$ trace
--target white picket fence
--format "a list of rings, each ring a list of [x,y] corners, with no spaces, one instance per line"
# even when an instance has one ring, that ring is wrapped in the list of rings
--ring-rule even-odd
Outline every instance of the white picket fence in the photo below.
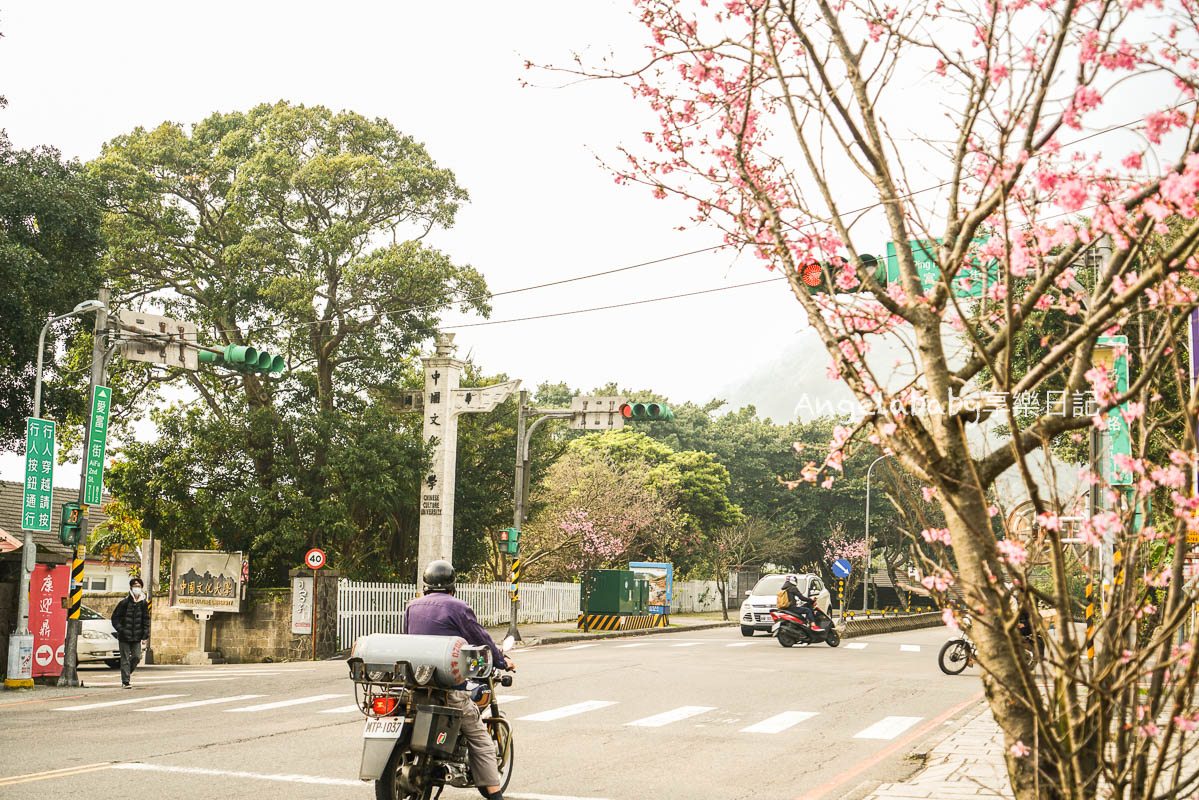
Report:
[[[338,631],[340,648],[347,648],[360,636],[375,632],[400,633],[402,613],[408,602],[420,594],[418,587],[412,584],[357,582],[341,579],[338,584]],[[579,613],[579,584],[546,582],[521,584],[518,623],[574,621]],[[456,584],[456,596],[470,604],[482,626],[496,626],[508,622],[510,618],[509,587],[507,583]]]
[[[339,646],[346,649],[360,636],[375,632],[400,633],[402,612],[407,603],[421,593],[415,584],[358,582],[341,579],[338,584],[338,624]],[[518,623],[564,622],[576,620],[580,612],[580,588],[578,583],[545,582],[521,584]],[[486,584],[456,584],[456,596],[470,604],[482,626],[495,626],[507,623],[510,618],[510,605],[507,582]],[[720,610],[720,595],[716,581],[675,581],[670,613],[688,613]]]

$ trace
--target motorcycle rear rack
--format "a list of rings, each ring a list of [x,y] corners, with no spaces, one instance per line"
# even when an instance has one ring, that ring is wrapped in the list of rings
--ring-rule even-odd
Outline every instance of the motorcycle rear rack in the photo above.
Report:
[[[376,718],[380,716],[374,710],[374,701],[381,697],[391,697],[396,699],[396,706],[390,713],[381,716],[395,716],[397,710],[406,714],[412,694],[416,691],[429,688],[418,683],[412,665],[406,661],[397,661],[389,672],[368,671],[361,658],[350,658],[347,662],[351,679],[355,685],[355,701],[365,716]]]

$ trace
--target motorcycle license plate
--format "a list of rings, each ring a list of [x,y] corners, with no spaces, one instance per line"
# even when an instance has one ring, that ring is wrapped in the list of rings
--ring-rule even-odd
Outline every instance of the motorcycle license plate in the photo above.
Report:
[[[401,715],[396,717],[372,718],[367,720],[365,726],[363,734],[363,739],[395,739],[399,737],[403,729],[404,719]]]
[[[771,630],[772,633],[776,633],[779,629],[781,624],[779,621],[777,621],[772,625]]]

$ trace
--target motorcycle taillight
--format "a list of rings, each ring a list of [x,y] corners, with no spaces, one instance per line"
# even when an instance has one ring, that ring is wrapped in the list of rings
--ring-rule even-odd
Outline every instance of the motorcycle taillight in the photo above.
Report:
[[[397,698],[386,696],[381,696],[374,699],[372,705],[372,711],[377,716],[385,716],[393,712],[397,705]]]

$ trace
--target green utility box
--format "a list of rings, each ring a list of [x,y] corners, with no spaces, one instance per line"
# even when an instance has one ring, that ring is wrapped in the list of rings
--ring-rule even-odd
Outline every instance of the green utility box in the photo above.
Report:
[[[585,613],[593,615],[628,615],[648,613],[649,581],[635,575],[631,570],[586,570],[581,575],[582,589],[585,595],[584,604]]]

